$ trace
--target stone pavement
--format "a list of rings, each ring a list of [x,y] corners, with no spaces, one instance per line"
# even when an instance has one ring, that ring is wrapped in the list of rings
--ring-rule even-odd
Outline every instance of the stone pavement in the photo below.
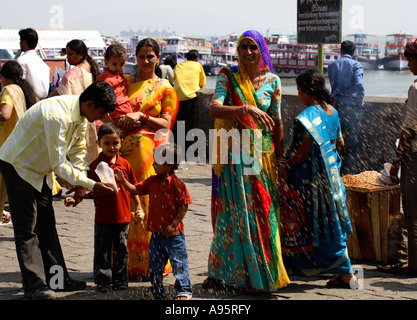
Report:
[[[231,302],[241,300],[278,300],[282,301],[301,300],[350,300],[354,301],[373,300],[417,300],[417,279],[398,274],[393,274],[380,272],[373,263],[353,262],[363,274],[363,281],[359,290],[337,289],[325,289],[325,283],[332,275],[307,278],[301,277],[291,277],[292,284],[273,294],[249,295],[237,288],[228,287],[224,290],[216,291],[202,289],[202,283],[207,276],[207,261],[212,235],[210,211],[211,176],[211,167],[207,165],[186,163],[181,165],[177,175],[185,181],[190,191],[193,201],[184,220],[187,246],[189,257],[190,276],[194,290],[193,300],[206,300],[227,301]],[[86,199],[75,208],[66,208],[64,205],[63,197],[55,198],[54,205],[56,213],[57,227],[68,269],[73,278],[85,280],[88,286],[85,290],[73,292],[57,293],[57,299],[62,300],[140,300],[142,292],[149,286],[149,282],[130,282],[128,290],[122,291],[112,291],[106,294],[96,292],[93,280],[93,244],[94,208],[92,199]],[[0,225],[0,300],[23,300],[23,294],[20,273],[16,256],[13,238],[13,230],[11,225]],[[163,280],[169,294],[172,299],[174,292],[173,285],[175,280],[171,273]]]

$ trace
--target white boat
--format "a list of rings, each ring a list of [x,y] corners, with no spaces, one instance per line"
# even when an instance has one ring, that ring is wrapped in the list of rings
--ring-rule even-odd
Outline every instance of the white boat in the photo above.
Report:
[[[297,35],[287,35],[275,34],[270,36],[265,37],[271,56],[272,64],[274,69],[273,72],[283,78],[290,78],[297,77],[302,71],[313,68],[318,68],[318,45],[302,45],[297,43]],[[324,45],[323,48],[323,70],[326,75],[328,66],[328,65],[340,57],[340,45]]]
[[[236,66],[238,63],[238,56],[237,52],[238,36],[237,34],[232,34],[227,37],[223,39],[213,38],[212,43],[211,62],[204,66],[207,75],[218,75],[222,67],[229,66]]]
[[[376,36],[369,35],[365,34],[353,34],[347,36],[353,38],[352,40],[356,46],[356,50],[355,54],[353,58],[359,62],[360,62],[364,70],[377,70],[380,64],[379,53],[379,47]]]
[[[177,59],[177,63],[179,63],[187,60],[186,57],[187,53],[191,50],[197,50],[199,53],[199,61],[203,66],[211,62],[211,44],[207,42],[202,38],[197,38],[182,36],[172,36],[165,39],[165,44],[160,44],[161,48],[161,61],[164,61],[166,56],[170,55],[174,55]]]
[[[94,30],[41,30],[36,29],[39,39],[36,50],[39,55],[51,69],[50,80],[58,70],[66,71],[68,67],[66,60],[60,56],[61,49],[66,47],[66,44],[72,40],[77,39],[82,40],[86,45],[89,51],[90,56],[97,62],[101,69],[104,65],[104,54],[106,47],[102,37],[98,31]],[[20,55],[20,43],[19,30],[17,29],[0,29],[0,49],[6,49],[15,54],[15,58]]]
[[[408,42],[412,40],[415,36],[402,33],[395,34],[387,35],[387,39],[385,49],[385,55],[382,60],[382,64],[385,70],[391,70],[400,71],[408,69],[408,62],[404,54],[405,47]]]

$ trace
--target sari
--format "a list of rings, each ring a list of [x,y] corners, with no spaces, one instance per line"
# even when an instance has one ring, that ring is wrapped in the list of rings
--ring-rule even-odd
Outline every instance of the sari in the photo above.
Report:
[[[243,142],[239,146],[236,152],[230,140],[213,146],[212,207],[213,238],[209,255],[208,274],[210,278],[221,280],[260,291],[270,292],[285,286],[290,282],[282,261],[279,230],[280,219],[275,150],[271,134],[262,128],[248,114],[231,119],[215,119],[215,128],[218,132],[225,129],[228,133],[236,129],[240,137],[245,130],[250,138],[248,150]],[[280,119],[280,110],[281,94],[279,77],[269,72],[261,88],[255,92],[251,82],[240,63],[238,68],[231,69],[227,67],[221,70],[212,103],[227,105],[240,105],[251,104],[267,112],[275,120]],[[266,58],[260,59],[265,62],[269,56],[263,37],[253,30],[243,34],[239,42],[246,36],[254,40]],[[221,157],[220,147],[228,145],[226,159]],[[261,157],[252,157],[252,163],[246,164],[248,153],[252,155],[259,153]],[[270,63],[260,63],[262,69],[271,70]]]
[[[296,274],[310,276],[322,273],[329,273],[352,274],[352,269],[347,250],[347,235],[353,232],[346,206],[346,190],[340,175],[341,159],[335,147],[330,141],[341,139],[342,135],[337,111],[333,107],[334,113],[330,116],[321,108],[317,106],[310,106],[297,116],[292,129],[284,152],[287,159],[296,145],[301,142],[304,137],[308,136],[312,138],[313,144],[311,157],[306,162],[293,166],[288,174],[287,184],[290,190],[283,194],[282,224],[281,235],[283,255],[285,266],[290,274]]]
[[[157,117],[163,114],[170,114],[172,118],[169,130],[160,135],[157,135],[155,130],[145,124],[141,129],[131,131],[122,142],[120,151],[122,155],[130,164],[138,182],[144,181],[150,176],[156,174],[152,165],[154,161],[153,155],[155,148],[168,140],[178,111],[178,98],[174,90],[167,80],[156,79],[132,83],[134,76],[124,75],[128,80],[128,94],[132,107],[133,112],[142,112],[153,117]],[[149,195],[139,196],[146,216],[142,222],[131,221],[130,226],[130,230],[127,243],[129,252],[128,272],[129,278],[136,279],[149,276],[149,257],[148,252],[151,233],[146,230],[149,205]]]
[[[13,130],[16,124],[25,112],[27,107],[26,104],[25,96],[20,86],[13,84],[5,86],[0,94],[0,106],[4,104],[10,105],[13,109],[10,119],[4,122],[0,122],[0,147],[2,146],[9,136]],[[3,178],[0,173],[0,214],[3,214],[4,209],[7,198],[7,192],[5,184]]]

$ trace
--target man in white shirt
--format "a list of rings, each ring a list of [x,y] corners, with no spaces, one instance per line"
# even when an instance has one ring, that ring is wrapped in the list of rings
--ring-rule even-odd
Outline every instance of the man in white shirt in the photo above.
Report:
[[[23,67],[23,79],[26,79],[32,87],[39,99],[43,99],[48,96],[50,83],[50,68],[37,54],[35,49],[36,49],[38,42],[38,35],[36,31],[30,28],[19,30],[21,52],[24,52],[17,58],[17,62]]]
[[[84,289],[87,284],[83,281],[74,280],[69,276],[56,229],[54,209],[52,203],[52,190],[53,172],[75,187],[67,192],[75,192],[76,203],[81,201],[87,190],[112,193],[112,189],[87,177],[87,154],[85,136],[88,122],[93,122],[98,119],[109,119],[109,113],[113,112],[116,106],[116,96],[111,86],[104,81],[92,83],[80,96],[61,96],[42,100],[25,112],[14,129],[0,149],[0,171],[4,179],[7,191],[15,235],[16,250],[21,271],[25,298],[30,299],[53,299],[57,296],[48,286],[52,276],[50,271],[53,266],[61,266],[63,273],[64,281],[62,290],[68,291]]]

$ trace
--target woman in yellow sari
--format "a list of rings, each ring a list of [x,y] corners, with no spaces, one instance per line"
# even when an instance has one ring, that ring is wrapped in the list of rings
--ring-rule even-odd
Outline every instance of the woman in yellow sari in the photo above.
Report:
[[[147,38],[139,42],[136,48],[136,55],[139,71],[132,75],[125,75],[128,79],[128,95],[132,105],[133,112],[123,116],[117,121],[118,126],[130,133],[123,139],[121,150],[122,156],[128,160],[134,170],[138,183],[155,174],[152,164],[154,163],[153,156],[155,148],[168,139],[170,131],[175,121],[178,110],[178,98],[174,90],[167,80],[159,78],[158,71],[160,71],[158,66],[160,57],[159,46],[155,40]],[[149,263],[148,248],[151,233],[146,230],[148,210],[148,196],[142,196],[141,201],[145,215],[144,222],[132,221],[128,241],[129,257],[128,272],[130,278],[135,279],[149,276]]]
[[[23,78],[23,68],[15,61],[8,61],[3,66],[0,71],[1,82],[3,89],[0,94],[0,147],[3,145],[19,120],[26,110],[36,103],[36,97],[34,92],[28,83]],[[0,174],[0,217],[3,212],[7,196],[6,188],[2,177]]]

